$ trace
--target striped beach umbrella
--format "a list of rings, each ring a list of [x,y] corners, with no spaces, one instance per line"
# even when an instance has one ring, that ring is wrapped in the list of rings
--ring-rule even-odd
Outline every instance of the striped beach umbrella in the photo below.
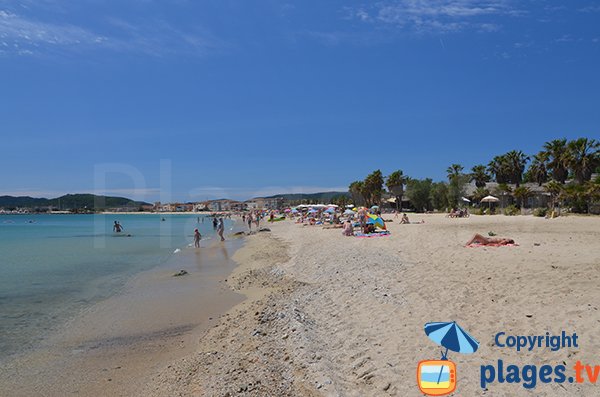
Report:
[[[455,322],[433,322],[425,324],[424,328],[425,332],[429,338],[439,345],[446,348],[446,355],[448,350],[450,350],[464,354],[470,354],[476,352],[479,346],[479,342],[470,335]]]
[[[380,229],[386,230],[386,226],[385,223],[382,218],[376,215],[371,214],[367,214],[368,218],[367,219],[367,224],[373,224],[377,227],[382,228]]]
[[[433,322],[425,324],[424,328],[425,332],[430,339],[439,345],[446,348],[446,352],[442,354],[442,360],[447,360],[448,349],[463,354],[470,354],[475,352],[479,346],[479,342],[470,335],[455,322]],[[440,373],[438,377],[437,383],[440,383],[442,373],[444,366],[442,365],[440,369]]]

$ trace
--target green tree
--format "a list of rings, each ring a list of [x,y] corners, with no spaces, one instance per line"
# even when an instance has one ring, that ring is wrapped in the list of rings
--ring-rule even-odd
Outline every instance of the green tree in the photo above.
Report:
[[[564,201],[566,201],[572,212],[580,213],[584,213],[588,211],[588,205],[589,197],[587,193],[585,185],[576,183],[569,183],[563,187],[562,193],[562,197]]]
[[[579,184],[583,184],[591,179],[591,175],[600,162],[600,143],[593,139],[580,138],[568,143],[569,157],[569,164],[575,178]]]
[[[544,144],[544,150],[548,157],[547,167],[550,172],[552,179],[562,184],[564,184],[568,176],[569,162],[569,152],[566,139],[555,139]]]
[[[363,188],[363,184],[364,185],[363,181],[353,181],[349,186],[349,192],[351,195],[353,202],[354,205],[359,206],[364,204],[364,197],[362,196]]]
[[[553,211],[556,207],[556,205],[558,201],[559,197],[561,197],[563,189],[563,185],[559,182],[555,180],[553,180],[549,182],[544,186],[544,190],[550,194],[551,200],[551,204]]]
[[[446,173],[447,171],[448,180],[450,181],[454,178],[461,175],[464,168],[464,167],[459,164],[452,164],[451,166],[447,168]]]
[[[510,174],[509,165],[505,155],[501,155],[499,156],[495,156],[492,161],[488,164],[488,172],[494,177],[495,181],[499,184],[504,184],[510,182]]]
[[[431,190],[431,203],[434,209],[440,210],[444,211],[450,206],[448,202],[448,185],[443,182],[433,183]]]
[[[512,192],[517,201],[517,205],[521,208],[521,211],[523,211],[525,204],[525,202],[532,194],[531,190],[528,187],[524,186],[520,186],[515,188],[516,189]]]
[[[482,187],[478,187],[473,194],[472,198],[474,201],[479,203],[481,200],[482,199],[487,196],[490,195],[490,191],[487,189]]]
[[[459,164],[453,164],[446,169],[449,182],[448,187],[447,199],[449,206],[453,207],[457,207],[460,199],[464,194],[464,187],[470,178],[471,177],[462,173],[464,168]]]
[[[483,165],[477,165],[472,167],[471,171],[470,180],[475,182],[476,187],[483,188],[487,185],[485,184],[491,180],[490,174],[488,174],[485,166]]]
[[[542,151],[535,155],[529,168],[525,175],[525,180],[530,182],[534,182],[541,186],[548,180],[548,172],[547,165],[549,156],[547,152]]]
[[[411,178],[407,183],[407,189],[406,194],[410,200],[412,205],[417,212],[420,212],[432,210],[431,197],[432,184],[432,180],[428,178],[423,180],[413,179]]]
[[[401,170],[398,170],[393,172],[387,177],[386,181],[386,185],[389,192],[395,196],[396,200],[396,207],[399,211],[401,208],[402,199],[404,192],[404,185],[406,182],[406,178]]]
[[[507,163],[508,168],[508,172],[510,176],[509,181],[519,187],[521,183],[526,164],[530,158],[521,151],[514,150],[505,154],[505,158]]]
[[[375,170],[365,178],[363,185],[364,185],[363,194],[367,202],[367,206],[380,205],[383,191],[384,179],[382,174],[380,170]]]

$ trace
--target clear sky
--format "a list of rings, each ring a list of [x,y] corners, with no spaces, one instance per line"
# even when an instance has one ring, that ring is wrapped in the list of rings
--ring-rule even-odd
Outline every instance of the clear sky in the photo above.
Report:
[[[275,192],[341,189],[379,167],[385,174],[401,168],[410,177],[442,179],[449,164],[459,162],[467,168],[515,148],[534,155],[545,141],[556,138],[600,137],[600,3],[594,1],[456,0],[309,1],[193,0],[0,0],[0,194],[54,196],[69,192],[103,192],[153,201],[160,198],[186,201],[226,196],[242,199]]]

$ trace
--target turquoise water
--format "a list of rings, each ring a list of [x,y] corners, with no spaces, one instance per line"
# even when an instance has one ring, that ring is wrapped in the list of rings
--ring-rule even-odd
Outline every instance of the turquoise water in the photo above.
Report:
[[[157,214],[137,215],[0,215],[0,359],[35,346],[40,341],[53,329],[83,309],[116,293],[135,274],[166,263],[174,254],[175,250],[184,248],[193,243],[193,231],[197,226],[203,236],[202,245],[206,245],[215,238],[211,218],[198,219],[198,215],[161,215]],[[112,233],[113,220],[118,220],[124,227],[122,234]],[[225,220],[226,231],[232,228],[233,221]]]

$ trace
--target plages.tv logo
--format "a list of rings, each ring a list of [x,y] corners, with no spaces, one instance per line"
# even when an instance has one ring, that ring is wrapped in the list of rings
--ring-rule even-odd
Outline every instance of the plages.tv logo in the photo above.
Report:
[[[447,355],[449,350],[464,354],[470,354],[475,352],[479,346],[479,342],[458,325],[456,322],[433,322],[425,324],[424,329],[426,334],[432,341],[446,349],[444,353],[442,349],[442,357],[438,360],[423,360],[418,363],[417,372],[417,383],[420,391],[426,395],[433,396],[440,396],[450,394],[456,390],[457,376],[456,364],[448,359]]]

